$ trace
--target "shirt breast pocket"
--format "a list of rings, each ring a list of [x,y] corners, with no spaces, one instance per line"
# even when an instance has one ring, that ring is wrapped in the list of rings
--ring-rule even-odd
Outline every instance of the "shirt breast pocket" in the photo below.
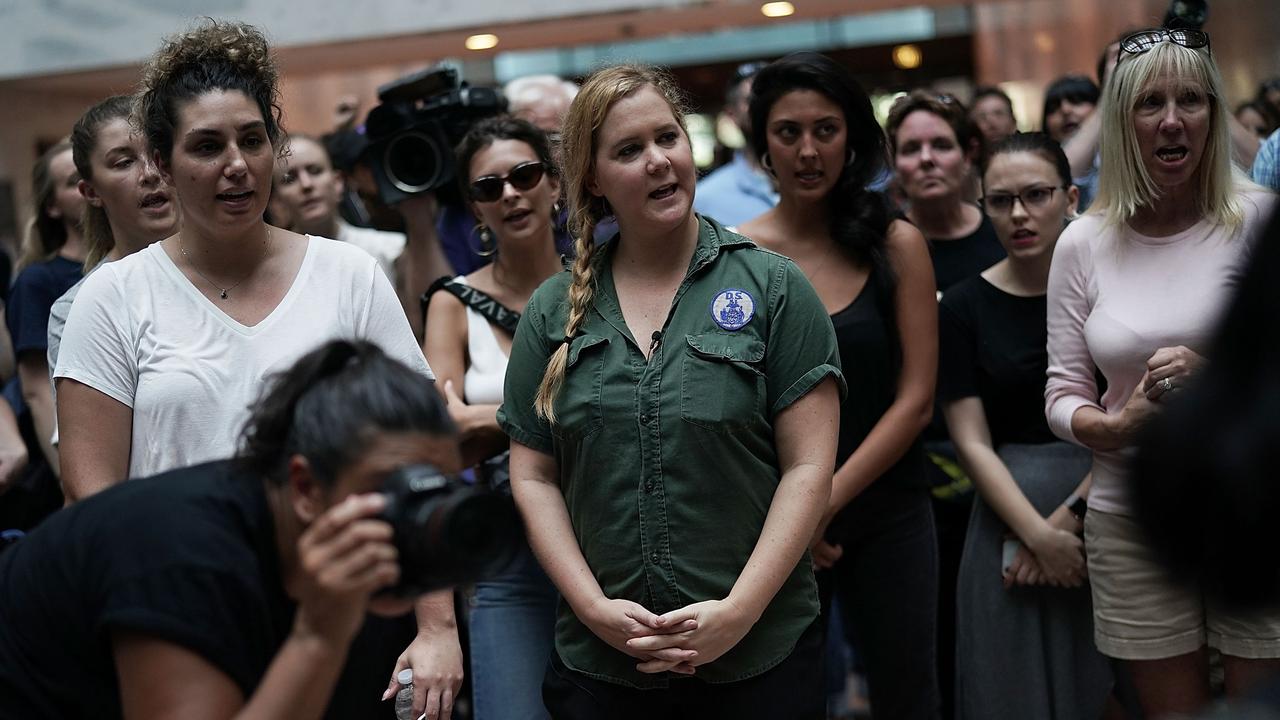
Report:
[[[763,408],[766,389],[765,375],[759,368],[765,356],[765,343],[757,337],[736,333],[705,333],[686,335],[686,351],[682,360],[681,391],[681,418],[688,422],[717,432],[729,432],[761,423],[764,418]]]
[[[583,335],[574,338],[570,344],[563,383],[555,401],[556,422],[552,426],[553,434],[560,439],[569,441],[581,439],[602,428],[601,398],[603,367],[609,340],[605,336]]]

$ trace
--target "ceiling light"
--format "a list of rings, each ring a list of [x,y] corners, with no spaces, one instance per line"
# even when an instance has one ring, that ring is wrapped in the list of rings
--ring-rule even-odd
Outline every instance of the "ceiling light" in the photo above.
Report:
[[[892,52],[892,59],[895,66],[901,69],[914,69],[919,67],[922,62],[922,52],[918,46],[911,44],[904,44],[895,47]]]
[[[789,16],[795,13],[795,6],[790,2],[780,1],[782,2],[770,2],[766,3],[761,6],[761,11],[764,16],[772,18],[783,17]]]
[[[499,40],[497,36],[493,34],[478,34],[467,37],[464,44],[468,50],[485,50],[493,48],[498,44]]]

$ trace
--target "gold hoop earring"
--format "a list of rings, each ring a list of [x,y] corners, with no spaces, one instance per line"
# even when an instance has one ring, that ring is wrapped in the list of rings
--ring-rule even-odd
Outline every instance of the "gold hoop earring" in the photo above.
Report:
[[[478,230],[479,242],[479,248],[472,247],[468,244],[473,253],[480,257],[490,257],[497,252],[497,244],[490,229],[486,226],[481,224],[476,226],[473,230],[474,235]]]

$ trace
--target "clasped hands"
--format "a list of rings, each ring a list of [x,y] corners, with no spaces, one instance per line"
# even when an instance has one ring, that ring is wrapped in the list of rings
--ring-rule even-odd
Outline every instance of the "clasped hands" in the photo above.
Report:
[[[738,643],[754,625],[754,618],[731,599],[698,602],[659,616],[633,601],[600,597],[583,613],[582,619],[592,632],[614,648],[640,661],[635,668],[644,673],[674,672],[689,675],[694,674],[697,667],[714,661]]]

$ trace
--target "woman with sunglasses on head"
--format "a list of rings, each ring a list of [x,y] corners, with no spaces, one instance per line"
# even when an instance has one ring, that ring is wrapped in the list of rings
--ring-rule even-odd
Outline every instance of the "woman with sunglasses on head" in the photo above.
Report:
[[[1258,612],[1233,611],[1204,601],[1198,587],[1169,577],[1132,517],[1126,466],[1137,431],[1197,375],[1205,343],[1250,246],[1255,225],[1276,205],[1274,196],[1253,185],[1232,165],[1229,120],[1221,78],[1210,54],[1208,34],[1193,30],[1151,30],[1127,36],[1102,101],[1102,162],[1098,197],[1089,214],[1064,231],[1054,256],[1048,287],[1048,378],[1045,413],[1055,434],[1093,449],[1093,481],[1084,528],[1095,617],[1095,638],[1102,653],[1126,662],[1147,716],[1194,711],[1209,699],[1207,644],[1222,652],[1228,694],[1238,693],[1262,672],[1280,667],[1280,603]],[[1094,370],[1106,377],[1107,391],[1099,397]]]
[[[992,148],[983,175],[983,206],[1009,256],[954,288],[941,299],[939,320],[942,357],[938,394],[958,456],[978,491],[965,540],[957,594],[957,717],[987,720],[1032,718],[1098,720],[1113,682],[1105,659],[1094,646],[1079,513],[1088,491],[1089,452],[1056,439],[1043,418],[1043,390],[1047,363],[1045,313],[1049,264],[1059,235],[1073,214],[1078,197],[1062,147],[1045,134],[1015,134]]]
[[[884,136],[877,126],[869,98],[844,68],[817,53],[797,53],[770,64],[755,76],[750,109],[753,144],[778,183],[780,204],[740,229],[765,247],[792,258],[813,285],[834,325],[844,373],[861,387],[842,402],[838,447],[830,501],[811,545],[824,602],[827,611],[833,593],[838,597],[844,626],[866,669],[872,713],[890,718],[936,718],[939,704],[935,663],[937,574],[936,542],[919,433],[931,417],[937,353],[935,292],[927,247],[918,230],[893,215],[887,198],[866,188],[880,173],[886,157]]]
[[[448,400],[450,413],[459,430],[466,463],[479,463],[481,481],[508,492],[508,440],[496,421],[515,326],[536,287],[562,269],[553,231],[561,185],[546,135],[527,121],[505,116],[482,120],[471,127],[456,151],[459,181],[479,225],[478,233],[493,261],[473,273],[434,285],[429,292],[424,350]],[[527,547],[507,573],[476,585],[469,621],[474,717],[478,720],[547,718],[540,686],[552,650],[557,597],[555,589]]]
[[[549,710],[556,719],[669,717],[816,718],[825,717],[817,591],[807,548],[829,496],[842,385],[834,334],[818,296],[793,263],[692,212],[696,173],[679,95],[668,76],[647,67],[620,66],[599,70],[586,81],[564,120],[563,156],[577,255],[571,271],[554,276],[535,292],[515,334],[499,422],[511,438],[511,484],[535,553],[561,593],[555,652],[542,689]],[[594,227],[611,214],[620,231],[600,246],[592,242]]]

